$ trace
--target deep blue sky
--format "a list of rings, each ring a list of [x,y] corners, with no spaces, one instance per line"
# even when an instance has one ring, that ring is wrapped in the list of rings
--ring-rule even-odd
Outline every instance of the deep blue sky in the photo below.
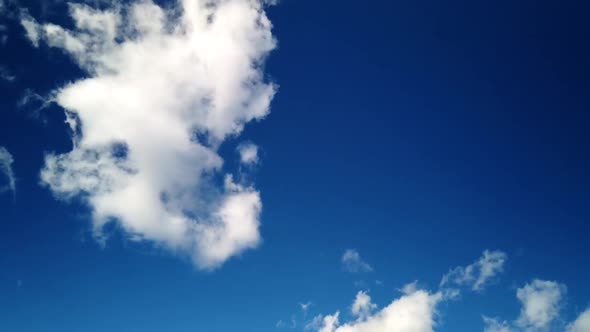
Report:
[[[590,26],[587,19],[590,6],[579,1],[339,1],[284,0],[267,10],[280,45],[267,60],[266,73],[280,86],[267,119],[247,126],[242,137],[257,143],[262,148],[262,162],[254,177],[264,205],[261,230],[264,241],[258,249],[248,251],[213,272],[198,271],[188,262],[148,246],[133,244],[116,235],[102,249],[90,236],[88,210],[80,204],[57,201],[38,181],[45,151],[65,152],[71,148],[62,113],[55,105],[32,116],[33,105],[18,109],[16,103],[26,88],[43,93],[81,74],[62,53],[32,49],[18,23],[2,17],[10,36],[0,52],[0,61],[18,77],[14,83],[0,81],[0,143],[14,155],[17,180],[16,200],[7,194],[0,195],[0,331],[275,331],[277,320],[290,321],[294,314],[301,330],[304,319],[297,303],[313,301],[309,316],[347,309],[358,289],[370,289],[375,302],[383,306],[399,295],[396,289],[416,279],[432,290],[450,267],[472,263],[484,249],[503,249],[509,256],[505,272],[497,282],[481,294],[466,294],[461,300],[442,305],[440,331],[482,331],[481,313],[513,320],[519,312],[514,290],[535,277],[560,281],[569,287],[563,319],[571,320],[590,304],[590,222],[590,134]],[[356,248],[375,271],[364,274],[344,273],[339,259],[346,248]],[[48,21],[67,21],[61,3],[21,2],[34,15]],[[238,140],[228,140],[220,150],[230,158]]]

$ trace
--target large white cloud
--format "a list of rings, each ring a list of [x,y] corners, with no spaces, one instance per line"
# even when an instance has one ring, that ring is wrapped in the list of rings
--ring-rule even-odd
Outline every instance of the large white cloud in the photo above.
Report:
[[[275,46],[270,23],[265,14],[262,0],[179,0],[177,8],[167,11],[147,0],[127,5],[117,5],[104,11],[77,4],[69,5],[75,28],[71,30],[50,23],[40,24],[25,12],[20,20],[34,46],[44,42],[67,53],[89,76],[58,88],[53,95],[54,101],[64,108],[73,134],[73,150],[64,154],[48,154],[41,175],[42,180],[59,198],[83,197],[92,209],[95,235],[100,238],[105,224],[116,219],[132,239],[153,241],[173,251],[188,254],[200,268],[215,268],[229,258],[260,243],[259,218],[262,205],[258,191],[251,187],[236,183],[228,175],[221,186],[218,174],[222,173],[223,161],[216,149],[229,136],[238,135],[247,122],[265,117],[276,89],[273,84],[265,82],[262,67],[265,58]]]

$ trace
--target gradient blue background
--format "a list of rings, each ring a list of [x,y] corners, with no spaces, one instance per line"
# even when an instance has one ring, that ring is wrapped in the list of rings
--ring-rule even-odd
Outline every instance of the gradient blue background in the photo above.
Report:
[[[266,120],[248,125],[240,140],[230,140],[221,148],[230,168],[236,166],[234,148],[243,137],[262,146],[262,163],[254,176],[264,203],[261,247],[232,260],[214,272],[197,272],[190,263],[148,246],[129,243],[119,233],[103,249],[90,237],[88,211],[82,204],[58,202],[38,181],[45,151],[67,152],[71,147],[61,111],[54,106],[35,116],[31,105],[20,109],[15,106],[26,88],[43,93],[81,74],[60,51],[31,48],[16,21],[2,19],[9,27],[9,42],[0,50],[0,61],[17,75],[16,83],[0,82],[0,143],[14,154],[17,183],[16,200],[7,194],[0,195],[0,331],[75,331],[275,331],[278,319],[289,323],[294,314],[300,329],[314,314],[346,311],[358,289],[369,289],[375,302],[383,306],[399,295],[398,287],[417,279],[425,287],[435,290],[442,275],[451,267],[471,263],[486,249],[501,249],[510,255],[502,279],[481,294],[466,293],[461,300],[443,304],[438,331],[482,331],[481,314],[515,319],[519,309],[514,290],[535,277],[563,282],[569,289],[563,317],[569,321],[590,304],[590,203],[590,110],[590,6],[582,1],[450,1],[427,0],[409,1],[285,0],[268,10],[280,46],[267,61],[266,73],[281,86]],[[50,22],[67,22],[62,2],[20,1],[34,16]],[[356,248],[376,271],[358,275],[345,274],[338,261],[346,248]],[[297,302],[314,302],[305,320]]]

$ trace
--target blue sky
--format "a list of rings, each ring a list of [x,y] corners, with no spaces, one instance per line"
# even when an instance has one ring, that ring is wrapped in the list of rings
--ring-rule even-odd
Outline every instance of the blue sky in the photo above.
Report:
[[[282,0],[271,6],[256,0],[225,0],[206,7],[202,0],[109,2],[90,1],[69,5],[60,0],[0,0],[0,331],[177,331],[456,332],[590,331],[589,155],[590,93],[589,6],[579,2],[521,1],[336,1]]]

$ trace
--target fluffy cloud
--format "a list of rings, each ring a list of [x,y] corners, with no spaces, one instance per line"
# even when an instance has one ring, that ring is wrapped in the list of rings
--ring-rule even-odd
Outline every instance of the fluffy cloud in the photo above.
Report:
[[[94,231],[99,240],[103,235],[103,226],[112,221],[117,221],[132,239],[151,241],[172,251],[187,254],[200,268],[213,268],[246,249],[256,247],[260,240],[259,217],[262,206],[258,190],[234,182],[229,174],[221,181],[223,160],[216,150],[226,137],[238,135],[247,122],[266,117],[276,88],[273,84],[265,82],[261,64],[276,44],[261,0],[179,0],[178,7],[169,12],[148,0],[101,10],[78,4],[69,5],[75,29],[69,30],[54,24],[39,24],[25,12],[20,21],[34,46],[43,42],[68,54],[89,76],[56,89],[52,94],[56,103],[63,107],[73,135],[73,150],[64,154],[47,154],[41,175],[42,181],[60,198],[82,197],[92,210]]]
[[[418,290],[414,287],[410,287],[411,292],[403,295],[378,312],[373,315],[368,315],[359,320],[343,324],[339,324],[339,312],[324,317],[322,325],[318,332],[381,332],[385,331],[392,332],[434,332],[436,310],[436,306],[443,298],[440,292],[432,294],[424,290]],[[356,304],[359,298],[358,294],[354,304]],[[370,297],[368,301],[370,306]]]
[[[559,316],[560,303],[566,290],[565,286],[553,281],[547,281],[536,279],[517,290],[517,297],[522,305],[521,313],[517,321],[518,326],[528,331],[540,330],[549,327],[550,323]]]
[[[243,143],[243,144],[238,145],[237,150],[239,154],[241,163],[246,165],[250,165],[258,163],[259,158],[258,157],[258,146],[252,143]]]
[[[354,273],[359,272],[368,272],[373,271],[372,267],[362,259],[358,251],[354,249],[347,249],[344,253],[341,259],[341,263],[343,264],[343,267],[346,271]]]
[[[16,191],[16,182],[14,173],[12,167],[14,160],[12,154],[4,147],[0,146],[0,173],[5,179],[7,185],[0,186],[0,192],[10,191],[14,194]]]
[[[470,287],[474,291],[482,291],[488,283],[498,274],[502,272],[504,264],[507,259],[507,255],[503,252],[499,251],[491,251],[485,250],[479,260],[465,267],[460,266],[450,270],[442,279],[440,286],[443,287],[448,287],[453,285]]]
[[[581,314],[580,315],[576,320],[567,327],[567,332],[590,332],[590,309],[587,309],[586,311]]]

